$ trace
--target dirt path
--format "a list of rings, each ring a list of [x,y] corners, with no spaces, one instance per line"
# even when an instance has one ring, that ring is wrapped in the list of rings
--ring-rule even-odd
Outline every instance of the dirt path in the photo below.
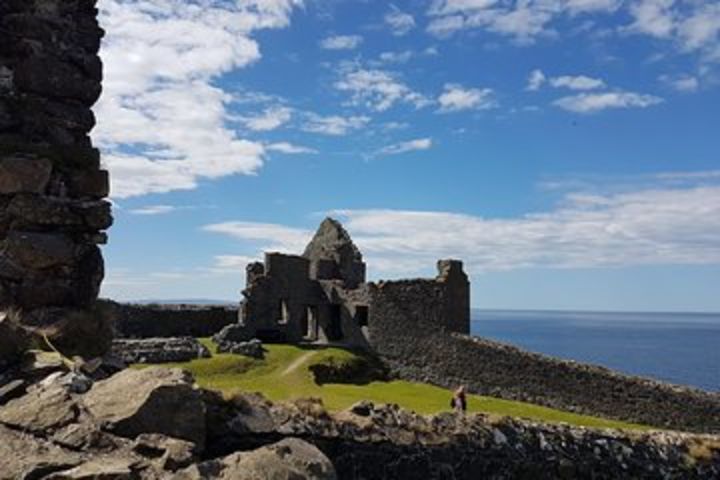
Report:
[[[304,363],[318,352],[310,351],[300,356],[290,364],[286,368],[281,374],[281,376],[287,376],[295,371]]]

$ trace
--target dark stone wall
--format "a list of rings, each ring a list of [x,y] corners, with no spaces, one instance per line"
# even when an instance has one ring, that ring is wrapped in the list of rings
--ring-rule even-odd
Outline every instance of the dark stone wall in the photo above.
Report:
[[[434,279],[422,279],[391,281],[381,281],[371,289],[371,300],[369,334],[370,343],[375,350],[385,355],[393,356],[396,347],[408,338],[418,337],[427,338],[434,338],[447,335],[452,332],[459,333],[469,333],[470,319],[470,284],[460,261],[454,260],[439,260],[438,265],[438,276]]]
[[[720,395],[620,374],[604,368],[562,360],[528,352],[511,346],[465,335],[470,322],[466,278],[459,265],[449,261],[440,261],[438,265],[440,273],[436,280],[408,280],[379,283],[372,296],[370,342],[374,350],[391,368],[395,375],[411,381],[427,382],[449,388],[465,385],[474,393],[530,402],[555,408],[661,427],[702,432],[720,432]]]
[[[720,475],[720,445],[716,437],[669,432],[626,432],[586,428],[480,415],[465,415],[446,412],[431,416],[421,416],[392,405],[374,405],[369,402],[360,402],[347,411],[329,415],[316,400],[298,400],[293,403],[273,404],[251,395],[233,397],[233,406],[223,408],[206,399],[208,415],[208,455],[213,456],[241,449],[253,448],[279,440],[288,434],[304,439],[320,448],[333,463],[339,479],[418,480],[485,479],[504,480],[515,479],[538,480],[574,479],[610,480],[623,479],[710,479]]]
[[[410,380],[426,382],[450,388],[465,384],[471,392],[515,400],[520,400],[561,409],[660,427],[700,432],[720,432],[720,395],[625,375],[600,367],[561,360],[529,352],[507,345],[458,334],[424,335],[433,317],[423,317],[404,322],[391,323],[381,337],[373,337],[373,344],[377,351],[399,377]],[[386,309],[389,314],[397,306],[397,302],[388,302],[374,307]],[[400,290],[394,297],[400,299],[409,292]]]
[[[101,169],[99,152],[93,147],[88,134],[96,122],[91,108],[101,93],[102,66],[98,53],[103,32],[98,26],[95,0],[1,0],[0,5],[0,309],[14,308],[23,311],[23,321],[35,326],[42,326],[55,333],[59,348],[67,347],[67,353],[97,355],[109,346],[109,337],[97,312],[91,310],[104,275],[102,255],[97,245],[107,241],[103,231],[112,225],[110,204],[102,199],[108,195],[108,173]],[[61,339],[73,336],[72,348]]]
[[[248,276],[248,286],[243,292],[244,298],[241,322],[255,331],[276,331],[288,341],[299,342],[304,337],[299,320],[305,313],[306,305],[316,305],[322,302],[322,292],[317,283],[310,280],[309,275],[310,261],[300,256],[275,253],[269,253],[265,255],[264,275]],[[284,321],[281,301],[285,306],[286,310]],[[258,265],[257,270],[262,271]]]
[[[126,338],[185,337],[211,337],[226,326],[237,322],[238,314],[238,309],[233,307],[219,306],[173,305],[146,305],[124,304],[103,300],[102,302],[112,313],[115,332],[117,337]]]

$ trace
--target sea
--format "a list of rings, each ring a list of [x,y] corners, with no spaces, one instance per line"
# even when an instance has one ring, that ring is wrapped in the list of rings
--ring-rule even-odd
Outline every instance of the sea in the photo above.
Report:
[[[607,367],[619,371],[720,393],[720,314],[682,313],[638,313],[604,312],[478,310],[473,308],[471,330],[474,335],[514,345],[530,351]]]

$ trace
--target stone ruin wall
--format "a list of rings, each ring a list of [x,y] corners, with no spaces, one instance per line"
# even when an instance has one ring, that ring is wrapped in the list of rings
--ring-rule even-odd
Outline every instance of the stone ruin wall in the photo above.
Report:
[[[1,0],[0,5],[0,307],[20,309],[26,322],[36,325],[54,325],[63,330],[75,330],[73,341],[65,343],[70,353],[96,355],[109,346],[107,331],[89,311],[97,297],[104,272],[102,255],[98,245],[106,242],[104,231],[112,224],[110,204],[103,199],[109,194],[108,173],[100,167],[100,153],[92,145],[89,133],[96,123],[91,108],[101,94],[102,66],[98,53],[103,32],[98,24],[95,0]]]
[[[238,308],[232,306],[216,305],[150,305],[124,304],[103,300],[101,302],[110,310],[116,337],[125,338],[211,337],[226,326],[236,323],[238,319]]]
[[[413,333],[424,328],[415,329],[409,324],[394,324],[375,343],[377,350],[395,374],[404,379],[430,383],[449,388],[465,385],[474,393],[533,403],[559,409],[665,428],[714,433],[720,432],[720,395],[618,373],[605,368],[550,357],[525,351],[512,346],[456,333],[432,336]],[[390,311],[401,308],[402,301],[413,293],[399,287],[382,307]],[[418,324],[433,320],[423,315],[413,319]]]
[[[247,266],[247,287],[243,292],[244,300],[241,305],[241,321],[247,328],[247,335],[254,333],[260,338],[276,336],[270,332],[277,332],[278,338],[294,343],[305,341],[315,341],[324,342],[333,341],[326,335],[330,321],[330,305],[335,304],[341,308],[341,327],[344,334],[342,344],[355,347],[367,347],[367,342],[362,332],[354,323],[354,303],[367,304],[369,301],[369,285],[364,283],[355,283],[356,288],[346,289],[343,282],[331,277],[337,274],[331,262],[313,261],[301,256],[267,252],[264,263],[254,263]],[[313,339],[308,337],[307,326],[313,321],[317,323],[316,335]],[[287,308],[285,322],[282,322],[281,299]],[[321,271],[326,266],[327,280]],[[299,319],[305,319],[306,325]]]
[[[393,319],[369,325],[372,346],[398,377],[412,381],[426,382],[452,389],[464,384],[474,393],[533,403],[561,409],[661,427],[702,432],[720,432],[720,395],[625,375],[600,367],[557,359],[525,351],[515,347],[467,335],[470,324],[469,304],[464,304],[466,297],[461,265],[441,261],[438,265],[439,274],[436,280],[407,280],[379,283],[373,298],[373,317]],[[443,323],[446,318],[455,319],[449,324]]]
[[[392,355],[396,345],[404,343],[404,339],[422,337],[430,339],[455,333],[469,334],[470,324],[470,285],[461,262],[456,260],[441,260],[437,262],[438,276],[434,279],[419,279],[378,282],[371,291],[371,304],[369,334],[373,348],[383,355]]]

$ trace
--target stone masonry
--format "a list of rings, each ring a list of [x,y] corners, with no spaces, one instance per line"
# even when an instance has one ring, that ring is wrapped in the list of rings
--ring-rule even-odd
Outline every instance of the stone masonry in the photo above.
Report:
[[[401,322],[403,316],[423,315],[429,319],[426,335],[443,332],[469,333],[470,313],[469,283],[459,260],[439,260],[437,278],[373,283],[365,282],[366,267],[361,253],[340,223],[329,218],[324,220],[302,256],[267,252],[264,263],[251,263],[247,269],[247,285],[241,307],[239,324],[227,327],[216,337],[218,343],[246,340],[255,336],[264,341],[282,341],[340,345],[354,347],[371,348],[375,337],[381,337],[388,323]],[[416,298],[408,298],[403,311],[394,311],[388,316],[374,305],[385,303],[384,298],[395,293],[397,285],[411,285]]]
[[[100,168],[100,154],[92,145],[89,134],[96,122],[91,108],[101,94],[102,66],[98,53],[103,32],[96,19],[95,0],[1,0],[0,5],[0,310],[11,308],[22,311],[23,321],[34,326],[46,327],[71,354],[98,355],[110,345],[107,330],[92,309],[104,274],[102,256],[98,245],[106,242],[105,231],[112,223],[110,203],[103,199],[109,194],[108,173]],[[72,342],[63,341],[71,332]]]

